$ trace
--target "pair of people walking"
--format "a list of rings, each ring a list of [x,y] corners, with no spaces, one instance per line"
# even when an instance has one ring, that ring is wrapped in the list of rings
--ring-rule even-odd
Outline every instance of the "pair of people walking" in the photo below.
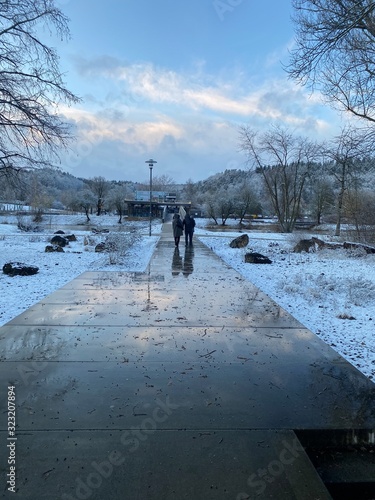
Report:
[[[175,246],[178,247],[180,242],[180,239],[185,231],[185,241],[186,247],[188,244],[192,245],[192,242],[195,225],[195,221],[193,217],[187,212],[183,220],[182,220],[178,212],[173,217],[172,225],[173,229],[173,233],[175,241]]]

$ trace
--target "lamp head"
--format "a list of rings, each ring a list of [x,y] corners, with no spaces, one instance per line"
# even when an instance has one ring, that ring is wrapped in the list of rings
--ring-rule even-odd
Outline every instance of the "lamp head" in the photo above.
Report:
[[[158,162],[152,159],[151,159],[144,162],[149,164],[149,168],[152,169],[154,164],[155,164]]]

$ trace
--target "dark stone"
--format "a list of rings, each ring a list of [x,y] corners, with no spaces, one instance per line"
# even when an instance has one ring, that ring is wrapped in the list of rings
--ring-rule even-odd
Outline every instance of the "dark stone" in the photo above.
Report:
[[[316,243],[313,238],[311,239],[303,239],[299,241],[300,242],[295,245],[293,252],[298,253],[305,252],[309,253],[310,251],[315,252],[315,243]]]
[[[57,231],[53,234],[58,234],[61,235],[66,233],[62,230],[59,230]]]
[[[343,248],[346,249],[360,249],[364,250],[367,254],[371,254],[375,253],[375,247],[374,247],[359,243],[354,243],[344,242],[343,244]]]
[[[33,266],[18,262],[12,262],[4,264],[3,269],[3,273],[12,276],[20,275],[21,276],[28,276],[36,274],[39,270],[39,268],[35,266]]]
[[[65,237],[69,242],[73,242],[77,241],[77,239],[75,235],[73,234],[69,235],[66,235]]]
[[[95,248],[95,252],[101,253],[106,251],[107,249],[106,244],[104,242],[100,242],[102,243],[97,244]]]
[[[272,261],[267,257],[255,252],[250,252],[246,254],[245,255],[245,263],[260,264],[272,264]]]
[[[231,241],[230,246],[232,248],[243,248],[247,246],[249,242],[249,238],[247,234],[244,234],[240,236]]]
[[[64,252],[64,250],[61,246],[57,245],[47,245],[45,248],[45,252]]]
[[[69,243],[68,239],[59,235],[54,235],[56,236],[52,237],[51,241],[50,241],[52,245],[57,245],[61,247],[64,247],[69,244]]]

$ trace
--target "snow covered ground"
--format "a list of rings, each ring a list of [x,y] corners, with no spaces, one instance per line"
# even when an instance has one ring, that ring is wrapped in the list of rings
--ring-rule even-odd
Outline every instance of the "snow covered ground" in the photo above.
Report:
[[[375,256],[356,251],[340,250],[323,250],[312,253],[297,254],[292,252],[297,236],[255,231],[249,231],[250,243],[246,249],[231,249],[228,244],[240,232],[210,232],[205,229],[206,219],[197,219],[196,237],[207,245],[225,261],[262,290],[371,379],[375,381]],[[92,217],[92,227],[85,226],[83,216],[56,216],[50,215],[42,231],[24,233],[18,230],[16,217],[0,217],[0,267],[11,261],[19,261],[40,267],[38,274],[28,277],[10,277],[0,272],[0,325],[4,324],[47,295],[87,270],[103,269],[129,271],[144,271],[157,243],[160,224],[154,224],[151,240],[148,234],[148,222],[117,224],[116,216]],[[130,244],[136,241],[136,245],[131,246],[124,252],[113,252],[109,254],[99,254],[94,251],[96,243],[105,240],[106,234],[94,234],[91,229],[111,226],[117,237]],[[57,228],[76,235],[77,241],[71,243],[64,253],[48,253],[44,251],[53,233]],[[272,265],[253,265],[244,263],[244,254],[251,250],[264,254],[272,260]],[[304,236],[299,232],[298,239]]]

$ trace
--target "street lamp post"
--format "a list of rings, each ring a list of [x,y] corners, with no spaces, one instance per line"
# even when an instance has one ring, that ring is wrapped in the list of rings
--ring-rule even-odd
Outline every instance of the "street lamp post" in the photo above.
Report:
[[[149,223],[149,236],[151,236],[151,232],[152,212],[152,169],[155,163],[156,164],[158,162],[152,159],[151,159],[144,162],[149,165],[150,173],[150,193],[149,198],[150,204]]]

